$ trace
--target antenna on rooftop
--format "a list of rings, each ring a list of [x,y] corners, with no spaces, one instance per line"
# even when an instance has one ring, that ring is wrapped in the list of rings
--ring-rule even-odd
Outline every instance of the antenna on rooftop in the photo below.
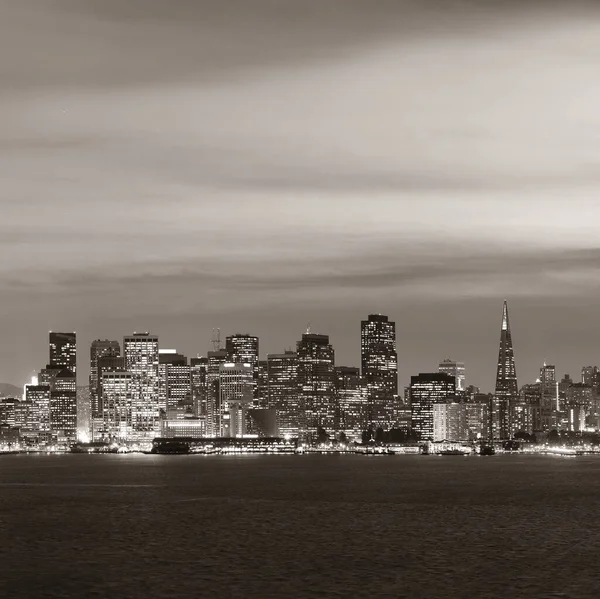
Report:
[[[311,332],[311,324],[312,323],[308,322],[306,330],[306,334],[309,335]]]

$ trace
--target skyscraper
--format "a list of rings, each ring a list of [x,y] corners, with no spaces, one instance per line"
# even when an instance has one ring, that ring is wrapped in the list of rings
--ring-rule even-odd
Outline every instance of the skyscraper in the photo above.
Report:
[[[366,388],[361,377],[359,368],[353,367],[339,366],[335,368],[337,401],[339,407],[340,417],[340,428],[350,440],[360,441],[362,436],[362,432],[367,430],[367,399]]]
[[[220,393],[220,367],[227,362],[227,352],[223,349],[208,351],[207,357],[206,372],[206,430],[208,436],[220,436],[221,432]]]
[[[304,421],[299,423],[300,432],[314,436],[320,427],[329,433],[333,433],[337,429],[336,416],[337,410],[335,389],[334,350],[329,341],[329,336],[325,335],[307,333],[302,335],[302,339],[297,342],[298,370],[298,380],[300,404],[300,409]]]
[[[111,441],[128,441],[135,437],[133,426],[132,395],[131,391],[132,373],[123,371],[112,371],[103,373],[102,378],[103,400],[103,413],[104,425],[101,437]]]
[[[220,393],[219,418],[221,427],[219,436],[230,437],[239,437],[246,434],[246,413],[252,407],[254,384],[254,369],[252,364],[246,363],[225,363],[220,366],[220,380],[219,389]]]
[[[55,367],[59,367],[70,370],[76,376],[77,355],[76,346],[76,332],[69,333],[53,332],[49,332],[49,365]]]
[[[509,418],[511,402],[517,402],[519,397],[512,338],[506,301],[504,301],[503,307],[501,331],[497,368],[495,392],[492,402],[491,419],[491,433],[494,438],[508,438],[510,434],[510,425]]]
[[[370,314],[367,320],[361,321],[361,360],[362,376],[366,385],[369,406],[367,417],[369,423],[375,427],[382,426],[388,429],[393,419],[392,414],[394,407],[394,398],[398,393],[398,365],[395,322],[389,320],[387,316]]]
[[[432,441],[434,437],[434,404],[448,404],[456,395],[455,379],[453,376],[443,373],[422,373],[411,377],[410,395],[411,409],[411,427],[418,435],[420,439]]]
[[[175,408],[179,403],[187,401],[192,405],[191,382],[191,372],[187,357],[170,349],[163,349],[159,351],[159,391],[161,408],[167,410],[171,408]]]
[[[124,337],[123,347],[125,362],[125,370],[131,373],[130,389],[131,395],[132,425],[133,436],[138,440],[150,439],[159,434],[160,428],[160,412],[158,366],[159,362],[159,342],[157,337],[146,332]]]
[[[72,370],[65,368],[56,374],[50,395],[50,408],[51,428],[53,433],[58,437],[59,441],[74,441],[77,437],[77,391],[75,375]]]
[[[259,356],[259,338],[248,334],[241,334],[239,333],[226,337],[226,349],[228,363],[244,363],[251,364],[253,373],[253,395],[254,401],[258,399]]]
[[[298,436],[302,419],[300,404],[298,384],[298,353],[289,350],[281,354],[267,354],[267,407],[276,409],[278,429],[281,435]]]
[[[438,368],[439,372],[448,374],[454,377],[456,382],[456,391],[462,391],[466,390],[465,373],[465,366],[464,362],[458,362],[447,358],[440,363]]]
[[[107,357],[119,357],[121,352],[119,342],[115,340],[105,340],[97,339],[92,342],[90,348],[90,366],[89,383],[92,417],[97,418],[102,417],[102,411],[100,403],[101,385],[101,376],[98,372],[98,362],[100,358]]]

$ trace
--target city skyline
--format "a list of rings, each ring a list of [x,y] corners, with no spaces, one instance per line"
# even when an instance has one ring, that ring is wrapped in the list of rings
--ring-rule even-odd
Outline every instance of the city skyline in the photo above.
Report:
[[[281,2],[276,19],[267,18],[272,4],[261,0],[230,4],[186,0],[114,2],[24,0],[0,5],[0,33],[7,49],[0,58],[0,107],[7,123],[0,133],[3,170],[1,234],[5,259],[0,265],[0,328],[10,343],[0,343],[0,381],[19,384],[39,362],[38,331],[76,329],[84,341],[143,328],[158,332],[167,344],[188,353],[202,351],[213,327],[258,334],[265,352],[278,352],[292,343],[309,322],[330,336],[343,363],[356,363],[354,322],[371,311],[386,313],[397,321],[401,380],[450,354],[466,362],[472,382],[492,388],[496,301],[510,299],[520,374],[530,379],[544,357],[572,375],[581,363],[595,362],[599,203],[596,190],[598,176],[596,55],[600,41],[595,9],[590,3],[516,2],[455,3],[381,2],[376,10],[362,2],[304,3]],[[42,66],[33,50],[40,43],[47,59]]]

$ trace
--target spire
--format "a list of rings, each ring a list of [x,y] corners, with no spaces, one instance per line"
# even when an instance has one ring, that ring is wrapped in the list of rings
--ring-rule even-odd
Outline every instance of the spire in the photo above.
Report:
[[[504,300],[503,308],[502,325],[502,331],[510,330],[510,326],[508,316],[507,302],[508,301]]]

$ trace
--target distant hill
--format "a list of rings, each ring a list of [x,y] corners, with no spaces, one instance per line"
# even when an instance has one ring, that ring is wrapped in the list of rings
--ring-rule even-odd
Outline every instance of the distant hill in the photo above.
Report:
[[[0,383],[0,397],[15,397],[20,398],[23,392],[22,388],[6,383]]]

